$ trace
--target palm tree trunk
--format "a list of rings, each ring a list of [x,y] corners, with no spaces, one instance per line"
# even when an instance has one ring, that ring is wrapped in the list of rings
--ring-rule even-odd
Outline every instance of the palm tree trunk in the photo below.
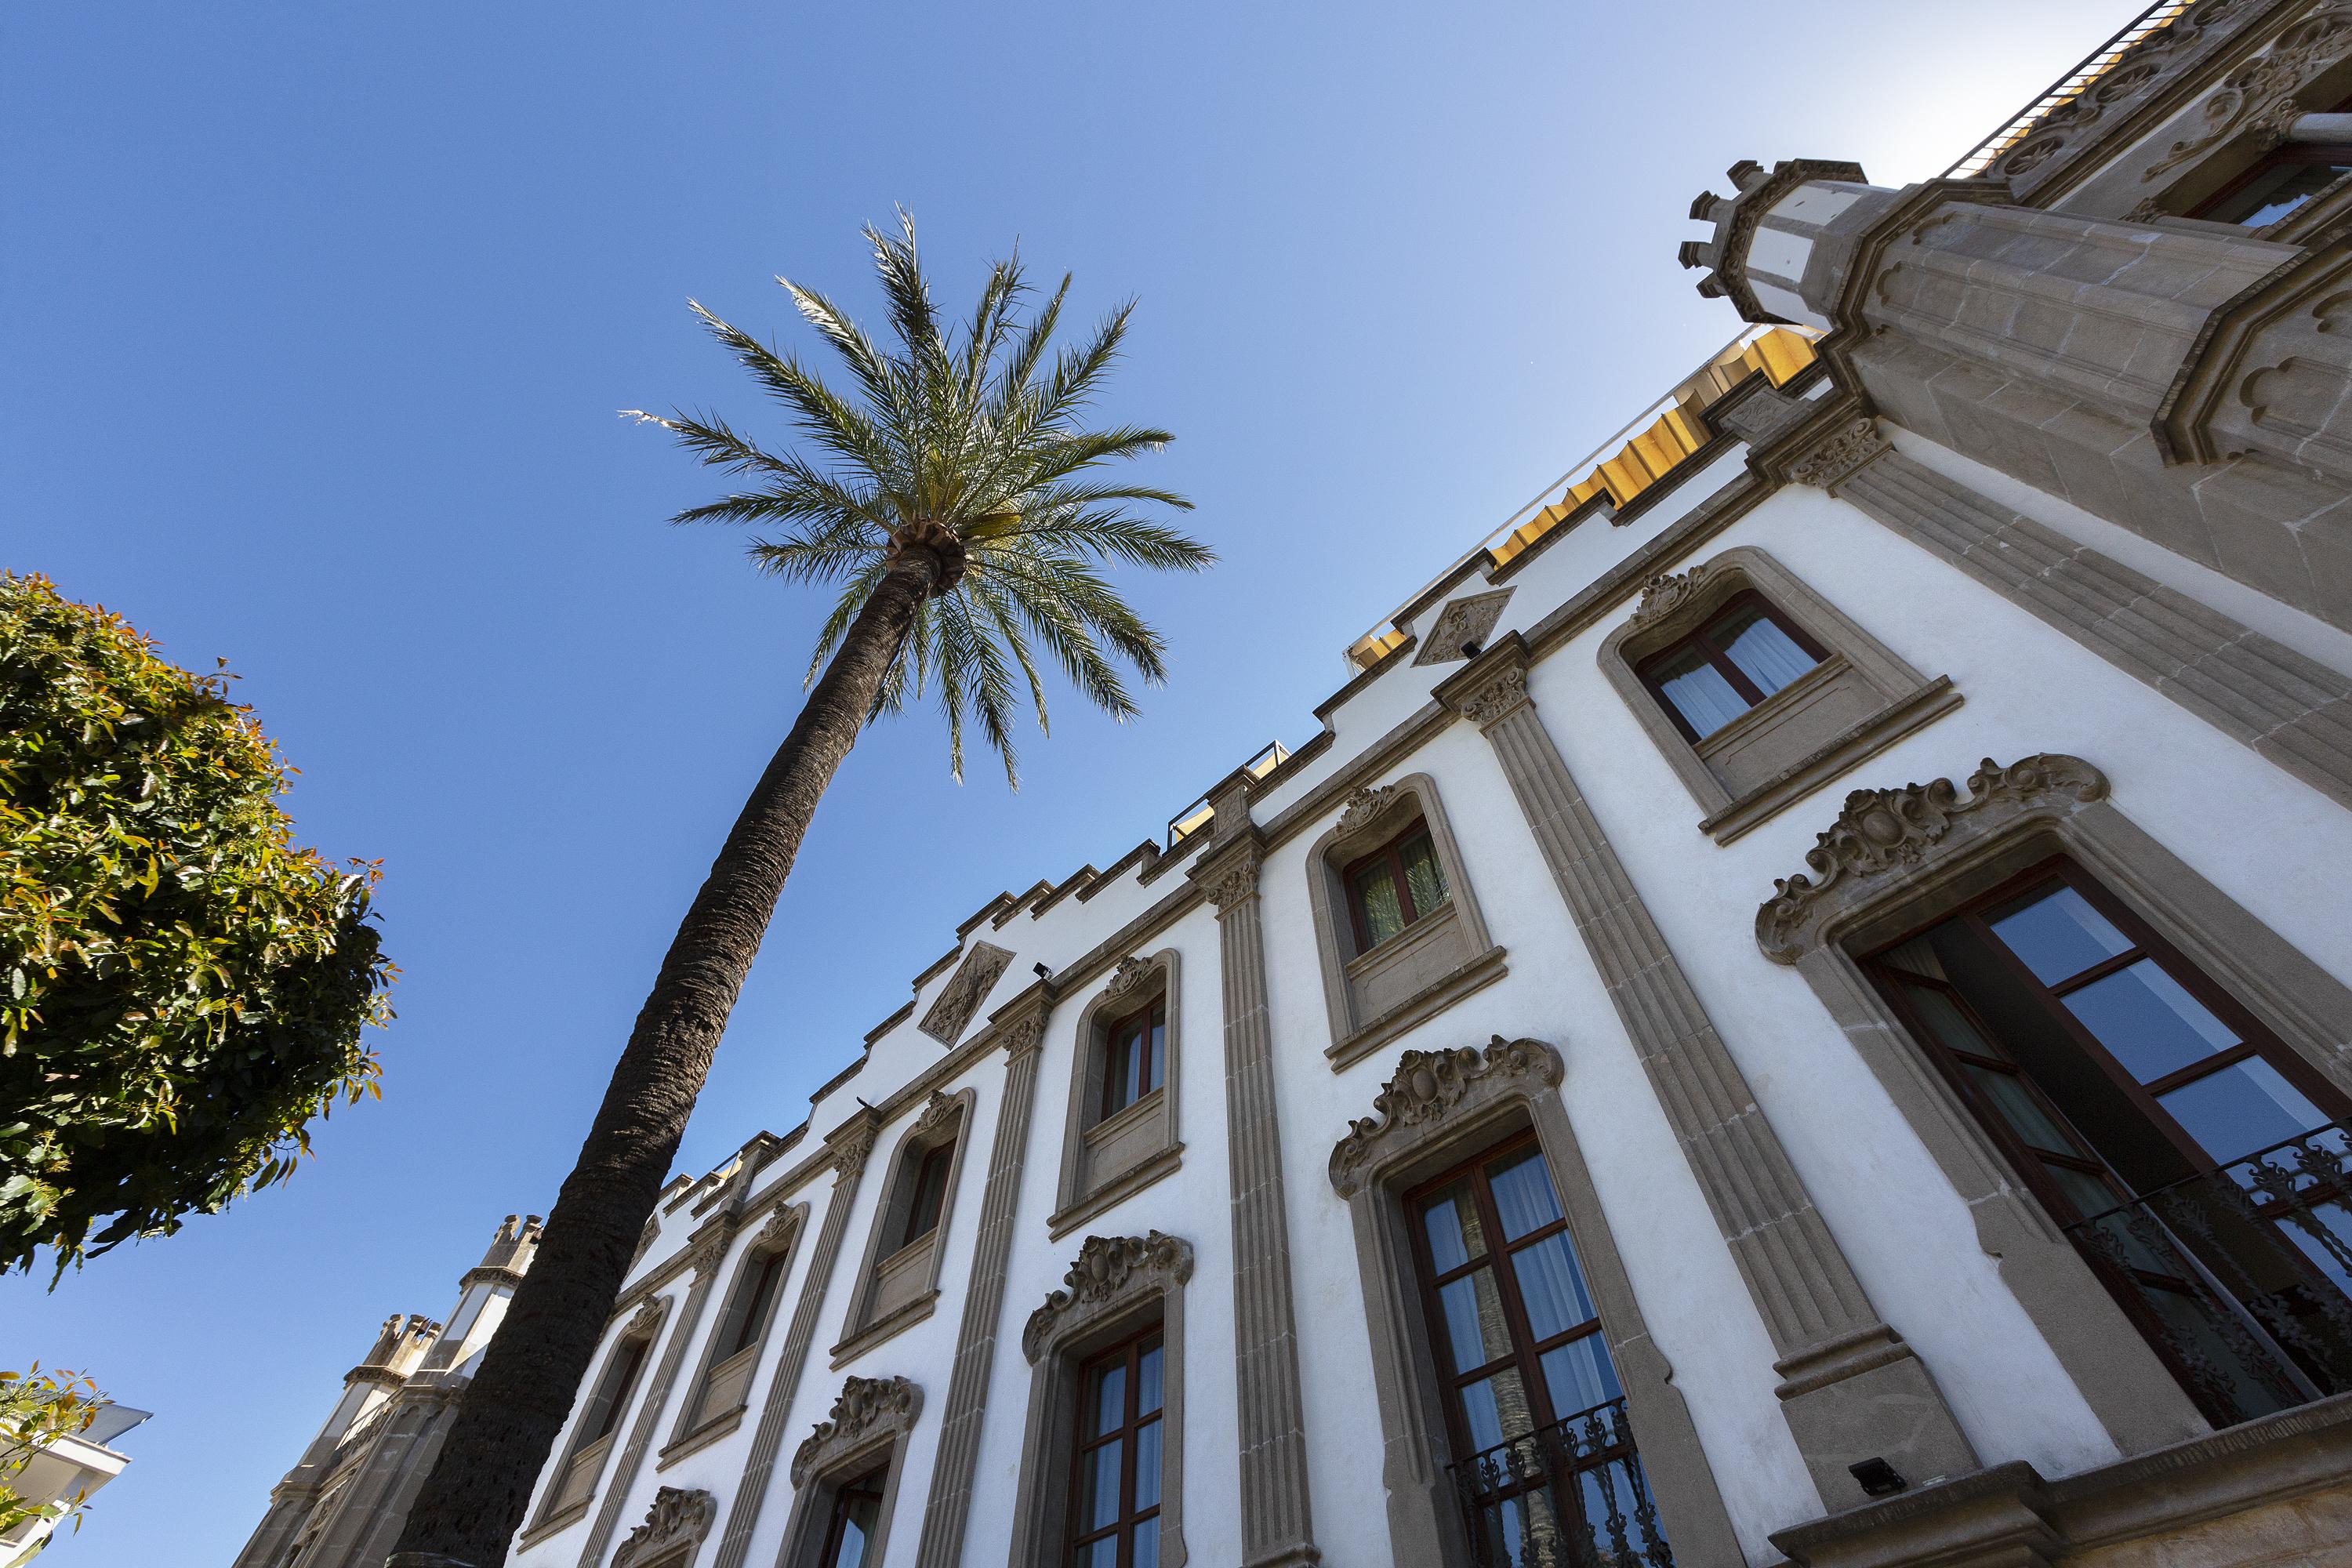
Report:
[[[753,961],[818,802],[868,717],[877,691],[921,601],[938,581],[943,563],[929,550],[903,552],[867,599],[739,816],[670,945],[572,1171],[564,1182],[532,1263],[468,1388],[434,1470],[412,1510],[388,1568],[499,1568],[521,1521],[532,1486],[568,1415],[677,1151],[728,1017]]]

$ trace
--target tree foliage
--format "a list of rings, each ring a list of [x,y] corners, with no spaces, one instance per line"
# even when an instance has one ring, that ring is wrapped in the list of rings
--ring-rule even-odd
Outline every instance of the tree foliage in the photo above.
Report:
[[[163,1234],[292,1173],[312,1116],[375,1089],[379,1066],[361,1030],[389,1016],[383,995],[392,973],[368,918],[374,867],[335,868],[291,841],[291,825],[277,801],[290,771],[219,674],[196,676],[166,661],[121,616],[64,599],[45,578],[0,574],[0,1270],[29,1268],[39,1246],[51,1247],[59,1270],[134,1237]]]
[[[0,1536],[32,1519],[60,1520],[73,1514],[78,1530],[83,1494],[36,1502],[16,1491],[11,1484],[40,1453],[61,1438],[88,1430],[105,1401],[90,1380],[65,1372],[45,1372],[37,1362],[26,1372],[0,1371]]]

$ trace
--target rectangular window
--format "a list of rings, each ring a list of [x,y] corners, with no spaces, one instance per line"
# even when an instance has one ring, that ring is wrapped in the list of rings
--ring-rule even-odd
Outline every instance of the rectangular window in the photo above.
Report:
[[[1588,1286],[1540,1150],[1528,1134],[1407,1194],[1455,1462],[1451,1471],[1483,1562],[1626,1564],[1670,1560],[1634,1450],[1621,1387]]]
[[[935,1146],[925,1152],[916,1171],[906,1220],[898,1246],[906,1247],[929,1235],[940,1223],[955,1143],[951,1141]]]
[[[1108,1031],[1102,1114],[1106,1118],[1143,1098],[1164,1082],[1166,1016],[1164,997],[1112,1025]]]
[[[1696,742],[1724,727],[1822,662],[1827,654],[1807,635],[1753,591],[1738,595],[1702,627],[1643,661],[1637,673],[1686,737]]]
[[[2210,1419],[2225,1426],[2352,1385],[2352,1139],[2342,1121],[2352,1104],[2128,910],[2071,863],[2052,861],[1870,958],[1865,967]]]
[[[1345,877],[1360,954],[1397,935],[1415,921],[1434,912],[1447,899],[1447,889],[1426,824],[1417,821],[1386,845],[1347,867]]]
[[[824,1550],[818,1560],[823,1568],[879,1568],[868,1562],[870,1548],[877,1530],[887,1470],[877,1469],[842,1485],[835,1493]]]
[[[615,1433],[626,1412],[635,1382],[650,1349],[649,1337],[631,1337],[616,1347],[583,1415],[561,1479],[546,1505],[551,1514],[585,1502],[593,1491]]]
[[[2270,152],[2243,176],[2193,210],[2188,216],[2258,229],[2283,220],[2352,171],[2352,145],[2287,145]]]
[[[761,1337],[777,1293],[781,1288],[787,1258],[782,1250],[766,1254],[756,1265],[758,1271],[742,1300],[727,1343],[721,1348],[721,1356],[730,1356],[751,1348]]]
[[[1078,1432],[1072,1489],[1071,1561],[1075,1568],[1158,1568],[1163,1416],[1163,1339],[1156,1326],[1092,1359],[1081,1369]]]

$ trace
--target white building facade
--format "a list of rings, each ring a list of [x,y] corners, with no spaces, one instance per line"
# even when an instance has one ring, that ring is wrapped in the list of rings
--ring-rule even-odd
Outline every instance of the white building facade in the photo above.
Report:
[[[2335,0],[2168,4],[1948,177],[1893,191],[1848,163],[1740,164],[1683,258],[1753,326],[1575,475],[1359,642],[1313,742],[1236,769],[1168,837],[980,909],[796,1130],[668,1191],[512,1553],[522,1568],[1172,1568],[1177,1565],[2352,1563],[2352,5]]]

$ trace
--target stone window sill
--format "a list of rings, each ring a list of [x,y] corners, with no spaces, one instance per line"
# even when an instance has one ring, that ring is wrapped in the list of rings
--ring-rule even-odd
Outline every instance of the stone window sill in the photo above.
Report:
[[[858,1331],[831,1348],[831,1369],[837,1371],[855,1359],[931,1315],[940,1297],[940,1289],[934,1288]]]
[[[659,1452],[655,1468],[658,1471],[667,1468],[676,1462],[717,1442],[740,1428],[749,1405],[740,1405],[730,1410],[707,1421],[694,1430],[675,1440]]]
[[[1498,945],[1460,965],[1412,995],[1336,1041],[1326,1052],[1334,1070],[1345,1069],[1433,1016],[1507,974],[1506,950]]]
[[[544,1518],[526,1531],[518,1539],[517,1544],[527,1549],[553,1537],[586,1518],[595,1495],[592,1490],[589,1496],[556,1513]]]
[[[1697,826],[1721,845],[1730,843],[1836,779],[1841,774],[1960,705],[1962,699],[1948,676],[1936,678],[1895,700],[1701,820]]]
[[[1156,1088],[1112,1114],[1095,1122],[1082,1132],[1081,1137],[1090,1148],[1117,1138],[1133,1125],[1158,1110],[1165,1097],[1165,1085]]]
[[[1179,1169],[1185,1146],[1180,1142],[1154,1152],[1126,1170],[1108,1178],[1048,1218],[1049,1238],[1057,1240]]]
[[[1386,941],[1347,961],[1343,972],[1351,982],[1360,982],[1369,974],[1382,970],[1426,942],[1455,927],[1455,908],[1450,897],[1436,909],[1412,922]]]

